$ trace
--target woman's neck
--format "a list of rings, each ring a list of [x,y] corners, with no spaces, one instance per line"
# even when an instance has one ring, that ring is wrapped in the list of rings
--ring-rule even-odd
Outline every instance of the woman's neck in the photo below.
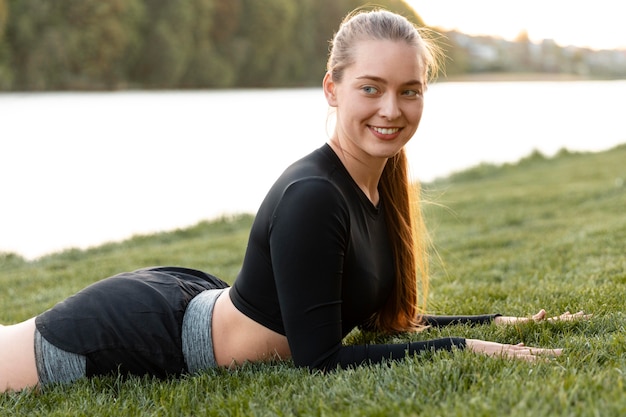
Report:
[[[342,146],[339,140],[333,137],[328,143],[340,160],[357,185],[371,202],[376,206],[379,202],[378,185],[385,166],[386,160],[370,158],[365,158],[350,150],[349,148]]]

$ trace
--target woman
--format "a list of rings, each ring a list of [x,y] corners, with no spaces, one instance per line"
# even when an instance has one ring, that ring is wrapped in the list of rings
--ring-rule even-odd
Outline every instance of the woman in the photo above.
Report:
[[[269,191],[255,218],[241,271],[231,288],[215,277],[199,271],[174,267],[151,268],[119,275],[97,282],[42,314],[24,322],[0,330],[0,390],[14,390],[115,372],[163,377],[215,367],[228,367],[250,361],[293,358],[295,365],[324,370],[402,358],[427,349],[466,349],[481,353],[533,360],[540,355],[560,355],[561,349],[544,349],[461,338],[449,338],[401,344],[342,346],[342,338],[356,326],[385,333],[416,331],[428,326],[455,323],[508,323],[545,319],[544,309],[530,319],[495,315],[458,317],[436,317],[419,314],[418,303],[425,300],[427,285],[427,264],[422,221],[412,204],[404,147],[418,129],[428,75],[436,72],[436,51],[404,17],[381,10],[350,15],[335,35],[322,88],[330,106],[336,109],[336,127],[328,143],[289,167]],[[583,315],[566,313],[554,319],[572,319]]]

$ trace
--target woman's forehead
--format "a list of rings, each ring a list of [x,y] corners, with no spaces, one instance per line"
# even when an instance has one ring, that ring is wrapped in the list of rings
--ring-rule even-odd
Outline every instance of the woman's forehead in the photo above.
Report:
[[[370,76],[382,78],[387,78],[391,76],[413,80],[417,78],[422,81],[425,74],[425,70],[422,57],[420,54],[420,48],[402,41],[378,40],[365,40],[357,43],[353,51],[353,62],[346,70],[350,71],[352,75],[357,77]]]

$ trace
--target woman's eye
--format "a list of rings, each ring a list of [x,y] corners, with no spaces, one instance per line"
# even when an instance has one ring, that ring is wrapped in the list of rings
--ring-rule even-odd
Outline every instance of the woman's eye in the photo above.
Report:
[[[363,88],[362,86],[362,91],[366,93],[367,94],[375,94],[379,91],[378,90],[376,87],[370,86],[364,86]]]
[[[411,97],[414,97],[420,95],[420,93],[418,91],[414,90],[405,90],[403,93],[403,95]]]

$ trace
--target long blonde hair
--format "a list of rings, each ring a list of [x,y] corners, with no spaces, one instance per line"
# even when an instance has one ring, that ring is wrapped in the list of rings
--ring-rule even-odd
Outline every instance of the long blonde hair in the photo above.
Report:
[[[406,153],[403,148],[398,154],[388,160],[379,183],[379,190],[384,206],[384,210],[391,244],[394,256],[396,277],[392,294],[383,308],[372,317],[365,327],[387,333],[419,330],[421,313],[425,308],[428,291],[428,239],[420,208],[419,185],[410,182]],[[378,9],[371,11],[360,11],[349,14],[344,20],[332,41],[327,67],[335,83],[341,83],[345,68],[354,63],[353,51],[357,42],[365,40],[383,40],[402,41],[416,47],[423,64],[426,79],[431,79],[436,75],[442,55],[434,43],[424,36],[426,30],[415,26],[403,16],[384,10]]]

